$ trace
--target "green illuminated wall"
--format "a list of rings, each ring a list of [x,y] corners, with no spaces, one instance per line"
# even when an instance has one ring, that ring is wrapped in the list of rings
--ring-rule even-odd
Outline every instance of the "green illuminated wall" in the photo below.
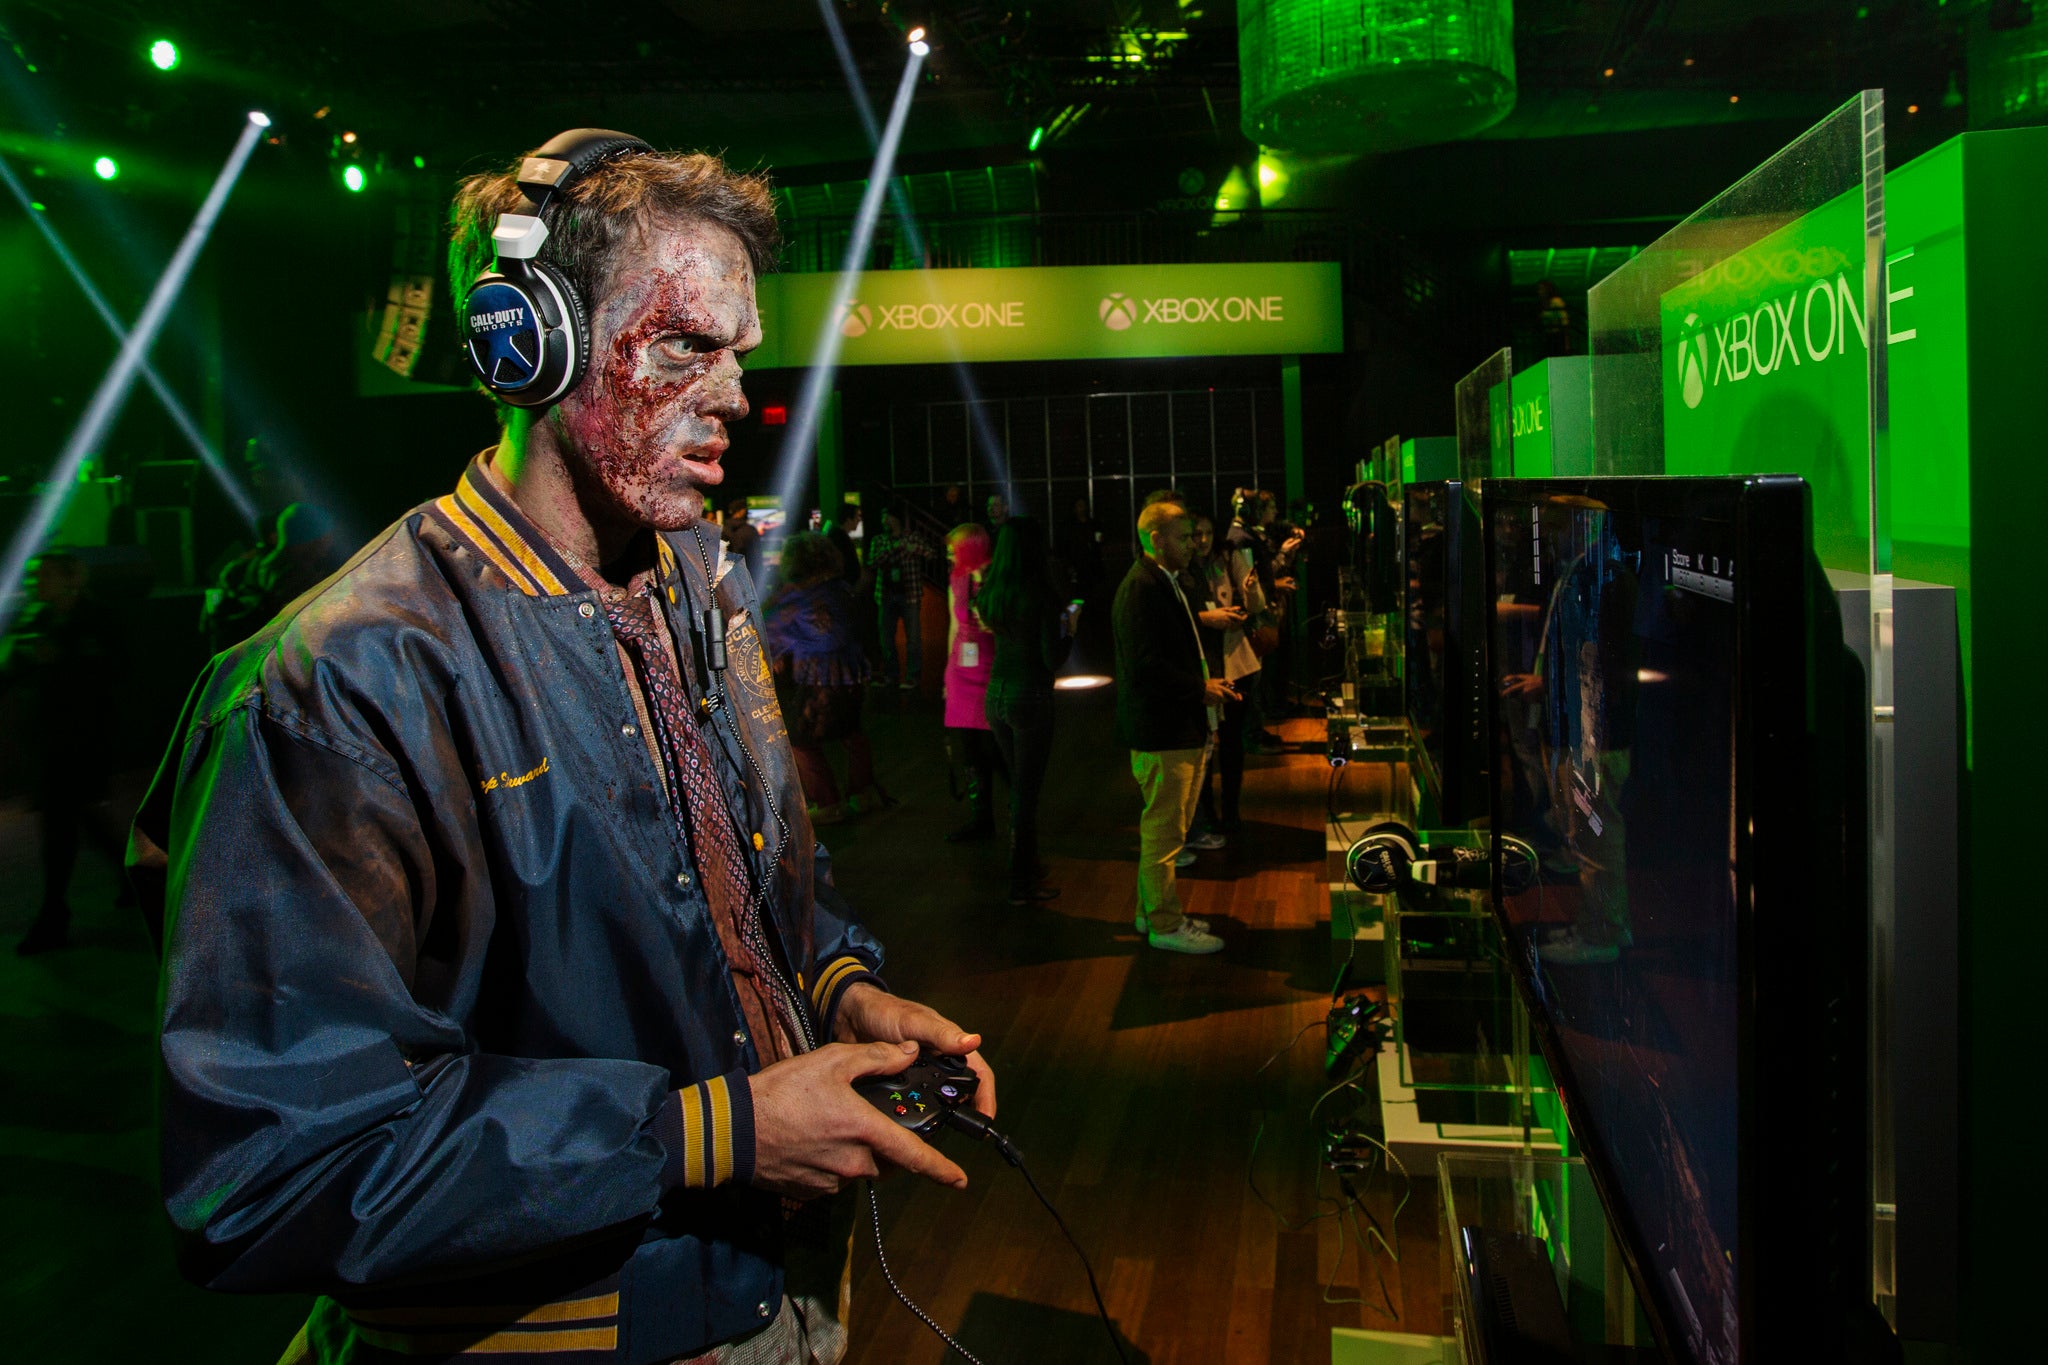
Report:
[[[2023,1306],[2038,1295],[2039,1270],[2029,1257],[2012,1255],[2012,1177],[2037,1161],[2027,1099],[2011,1084],[2014,1067],[2037,1050],[2042,965],[2048,961],[2048,922],[2040,913],[2040,888],[2025,855],[2041,838],[2041,687],[2043,575],[2039,565],[2048,495],[2039,413],[2045,377],[2035,337],[2048,296],[2048,259],[2041,230],[2048,221],[2048,128],[1966,134],[1890,174],[1887,184],[1891,496],[1895,572],[1957,587],[1968,745],[1965,807],[1963,961],[1965,1170],[1968,1174],[1964,1320],[1975,1360],[2020,1360],[2039,1355],[2039,1329]],[[1901,791],[1899,820],[1912,819],[1913,793]]]

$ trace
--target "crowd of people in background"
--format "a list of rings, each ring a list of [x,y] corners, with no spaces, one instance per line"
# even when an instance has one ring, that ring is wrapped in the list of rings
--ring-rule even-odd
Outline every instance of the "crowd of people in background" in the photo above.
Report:
[[[945,531],[931,533],[932,515],[905,502],[867,511],[850,500],[822,527],[789,535],[773,546],[744,498],[729,503],[720,522],[725,547],[764,588],[760,630],[813,823],[832,825],[896,804],[880,783],[864,720],[871,689],[921,690],[925,592],[943,593],[946,642],[942,697],[949,784],[966,817],[942,836],[954,844],[1007,839],[1004,892],[1010,905],[1030,907],[1058,897],[1040,850],[1039,821],[1056,735],[1055,681],[1089,612],[1107,612],[1116,655],[1116,723],[1142,804],[1135,926],[1159,949],[1202,955],[1224,947],[1207,923],[1184,913],[1174,878],[1202,852],[1223,848],[1238,833],[1246,754],[1277,752],[1288,687],[1280,636],[1304,533],[1279,521],[1277,499],[1260,489],[1237,489],[1226,521],[1205,515],[1178,489],[1150,493],[1131,531],[1101,526],[1086,498],[1056,512],[1050,524],[1014,511],[1002,493],[989,495],[978,510],[957,486],[938,500]],[[95,727],[66,721],[107,675],[83,562],[61,551],[43,555],[33,587],[38,600],[0,651],[0,683],[31,699],[32,734],[93,735]],[[214,650],[236,642],[334,569],[343,557],[332,522],[313,506],[287,505],[252,546],[224,561],[200,624]],[[108,763],[33,764],[32,796],[43,815],[44,892],[41,913],[20,948],[28,953],[64,945],[69,917],[66,892],[82,838],[119,860],[117,818],[92,818],[105,801]],[[1136,554],[1111,603],[1106,551],[1134,535]],[[997,789],[1007,792],[1007,821],[997,821]]]
[[[1261,489],[1239,489],[1221,526],[1174,488],[1150,493],[1133,529],[1137,554],[1111,603],[1107,601],[1106,532],[1081,498],[1050,525],[1014,511],[1001,493],[988,496],[979,515],[956,486],[939,499],[938,515],[959,518],[938,537],[919,528],[932,517],[902,502],[883,507],[878,528],[858,503],[848,502],[822,530],[787,537],[765,606],[765,637],[815,823],[831,824],[892,803],[878,785],[861,720],[865,689],[921,690],[925,592],[943,594],[945,630],[942,714],[951,793],[967,813],[942,836],[952,844],[1007,839],[1004,892],[1010,905],[1031,906],[1057,898],[1040,848],[1039,823],[1056,731],[1055,683],[1092,602],[1109,613],[1116,654],[1117,726],[1143,806],[1135,923],[1151,945],[1169,951],[1206,955],[1224,947],[1207,923],[1183,912],[1175,876],[1202,852],[1224,848],[1238,832],[1246,755],[1280,750],[1273,722],[1286,712],[1287,688],[1280,639],[1304,533],[1280,522],[1277,498]],[[746,555],[760,538],[736,503],[725,528],[729,551]],[[829,742],[845,746],[851,775],[840,783],[823,750]],[[1007,822],[997,821],[997,789],[1007,792]]]

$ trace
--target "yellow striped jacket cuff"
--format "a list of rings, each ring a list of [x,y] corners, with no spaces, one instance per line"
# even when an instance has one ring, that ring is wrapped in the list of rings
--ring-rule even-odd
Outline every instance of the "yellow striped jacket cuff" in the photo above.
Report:
[[[821,1028],[820,1039],[828,1042],[833,1039],[836,1009],[846,990],[854,984],[864,981],[886,989],[869,962],[858,955],[845,954],[829,960],[821,966],[810,986],[809,995]]]
[[[727,1183],[745,1183],[751,1180],[755,1163],[755,1133],[751,1091],[746,1072],[736,1071],[672,1092],[653,1120],[653,1132],[664,1150],[663,1188],[708,1188]]]

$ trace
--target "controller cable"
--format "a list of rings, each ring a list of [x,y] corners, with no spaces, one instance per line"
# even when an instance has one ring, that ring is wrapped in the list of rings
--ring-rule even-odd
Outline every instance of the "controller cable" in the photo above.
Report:
[[[1086,1253],[1054,1205],[1042,1191],[1024,1163],[1022,1153],[1007,1136],[999,1132],[982,1115],[968,1110],[948,1109],[944,1117],[950,1125],[995,1147],[1004,1160],[1022,1174],[1030,1189],[1047,1210],[1082,1262],[1099,1316],[1122,1365],[1130,1365],[1130,1359],[1108,1313],[1096,1277]],[[882,1238],[878,1203],[872,1180],[865,1187],[876,1255],[887,1283],[898,1299],[953,1351],[973,1365],[984,1364],[961,1345],[901,1289],[887,1261]]]

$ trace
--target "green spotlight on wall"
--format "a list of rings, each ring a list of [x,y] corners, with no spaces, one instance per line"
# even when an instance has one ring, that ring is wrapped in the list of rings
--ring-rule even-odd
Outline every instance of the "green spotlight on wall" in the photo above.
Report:
[[[166,72],[173,70],[181,63],[181,52],[171,40],[159,38],[151,44],[148,53],[150,61],[156,69]]]
[[[1041,125],[1034,128],[1029,137],[1026,151],[1035,153],[1039,148],[1045,136],[1045,127]]]
[[[360,192],[365,188],[366,180],[365,174],[361,167],[356,165],[348,165],[343,172],[343,183],[350,192]]]
[[[94,161],[93,166],[94,172],[100,179],[110,181],[115,179],[119,174],[119,167],[117,162],[109,156],[101,156]]]

